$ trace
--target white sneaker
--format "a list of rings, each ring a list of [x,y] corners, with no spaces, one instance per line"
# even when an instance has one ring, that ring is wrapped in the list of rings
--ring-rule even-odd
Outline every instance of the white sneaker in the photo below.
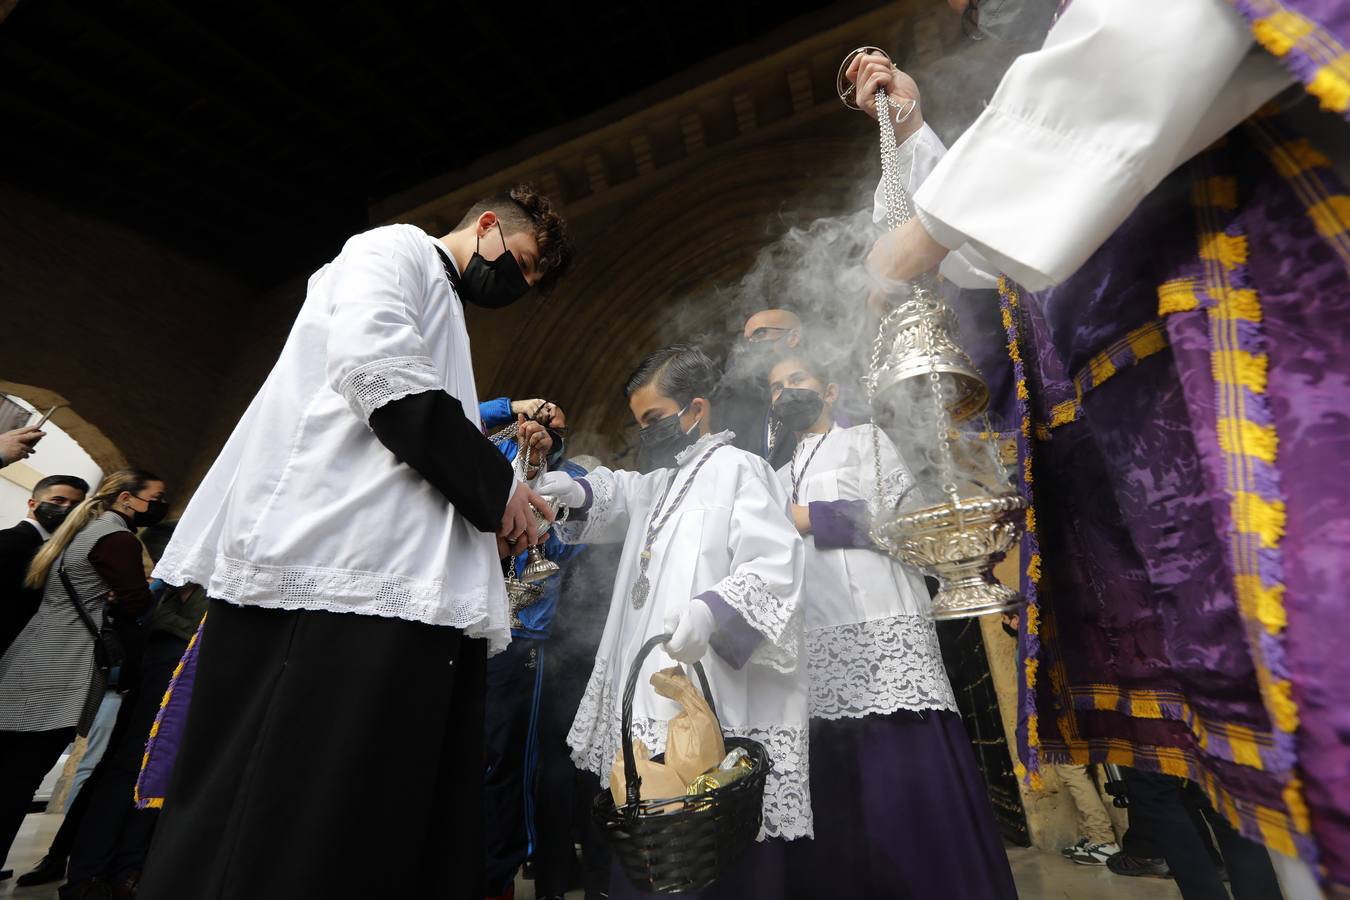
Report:
[[[1075,863],[1086,865],[1104,866],[1110,857],[1120,852],[1120,848],[1115,842],[1109,843],[1086,844],[1069,857]]]
[[[1061,849],[1062,855],[1066,858],[1072,858],[1077,852],[1090,844],[1090,839],[1087,837],[1080,837],[1076,842]]]

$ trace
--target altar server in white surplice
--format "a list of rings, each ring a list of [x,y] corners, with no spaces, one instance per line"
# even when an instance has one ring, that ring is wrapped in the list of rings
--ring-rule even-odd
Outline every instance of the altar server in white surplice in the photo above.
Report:
[[[794,523],[805,539],[804,605],[811,719],[811,784],[816,838],[801,849],[789,895],[795,898],[905,896],[979,900],[1017,896],[1008,863],[943,663],[924,580],[880,551],[867,534],[874,512],[899,505],[914,482],[891,440],[871,425],[839,427],[832,412],[840,391],[821,364],[799,349],[782,355],[768,373],[773,418],[798,437],[794,455],[777,473],[789,497]]]
[[[160,716],[154,749],[178,747],[173,776],[139,893],[143,900],[416,897],[480,900],[485,895],[482,814],[486,656],[511,639],[500,556],[536,540],[531,506],[544,501],[512,476],[511,467],[482,432],[464,305],[497,309],[556,282],[571,258],[564,223],[537,192],[520,187],[474,204],[453,231],[438,238],[407,224],[380,227],[352,237],[333,260],[314,273],[280,357],[190,502],[154,574],[171,584],[201,583],[212,599],[202,628],[174,685],[165,712],[190,695],[185,716]],[[426,788],[405,792],[391,788],[401,778]]]
[[[802,654],[802,542],[789,518],[787,495],[764,459],[730,445],[731,432],[714,433],[709,399],[719,375],[710,359],[698,348],[675,346],[652,355],[639,366],[624,391],[641,428],[639,465],[643,473],[596,468],[582,480],[551,473],[540,486],[541,493],[560,495],[573,510],[564,529],[565,539],[591,544],[623,541],[624,547],[608,617],[592,675],[569,736],[575,762],[607,779],[620,742],[621,694],[630,667],[645,641],[666,631],[673,634],[664,652],[653,652],[644,663],[633,702],[633,734],[656,753],[664,750],[666,725],[680,707],[653,692],[649,676],[674,660],[705,665],[724,733],[761,741],[774,761],[764,800],[764,837],[737,871],[701,896],[770,898],[786,896],[783,841],[812,835],[808,764],[808,715]],[[634,896],[624,877],[614,876],[610,898]]]

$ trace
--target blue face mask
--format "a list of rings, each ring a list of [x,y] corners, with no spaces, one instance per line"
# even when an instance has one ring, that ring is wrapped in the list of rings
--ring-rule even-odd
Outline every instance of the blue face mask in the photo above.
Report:
[[[701,420],[701,416],[686,432],[680,424],[680,417],[688,410],[688,405],[677,413],[663,418],[641,429],[639,433],[638,470],[644,473],[677,466],[676,458],[680,452],[696,441],[695,433]]]

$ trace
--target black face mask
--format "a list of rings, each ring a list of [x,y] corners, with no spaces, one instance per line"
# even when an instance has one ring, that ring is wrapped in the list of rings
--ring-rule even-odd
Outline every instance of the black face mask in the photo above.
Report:
[[[157,524],[162,521],[167,513],[168,505],[165,500],[147,500],[148,506],[146,511],[135,511],[131,523],[136,527],[149,527]]]
[[[639,433],[638,470],[644,474],[664,468],[672,468],[676,466],[676,456],[683,450],[694,443],[697,439],[694,435],[698,426],[698,421],[686,432],[682,427],[678,418],[688,410],[687,406],[678,413],[663,418],[642,429]]]
[[[498,309],[512,304],[528,291],[529,286],[514,255],[506,248],[504,237],[498,224],[499,235],[502,239],[503,253],[496,259],[488,261],[477,251],[481,240],[477,242],[475,251],[460,278],[460,287],[465,299],[477,306],[489,309]]]
[[[55,532],[66,518],[73,507],[69,506],[63,506],[44,501],[39,503],[34,510],[34,518],[47,532]]]
[[[782,391],[778,399],[772,405],[772,417],[793,432],[803,432],[816,422],[824,408],[824,401],[821,395],[811,390],[798,388],[787,388]]]

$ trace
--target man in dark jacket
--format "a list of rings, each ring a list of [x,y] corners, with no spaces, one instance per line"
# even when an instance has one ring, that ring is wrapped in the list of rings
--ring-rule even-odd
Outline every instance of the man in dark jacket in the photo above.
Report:
[[[0,656],[5,652],[33,615],[41,601],[41,591],[25,588],[23,583],[29,564],[47,538],[58,528],[68,512],[84,500],[88,490],[88,484],[78,476],[52,475],[38,481],[28,502],[28,515],[12,528],[0,530]]]

